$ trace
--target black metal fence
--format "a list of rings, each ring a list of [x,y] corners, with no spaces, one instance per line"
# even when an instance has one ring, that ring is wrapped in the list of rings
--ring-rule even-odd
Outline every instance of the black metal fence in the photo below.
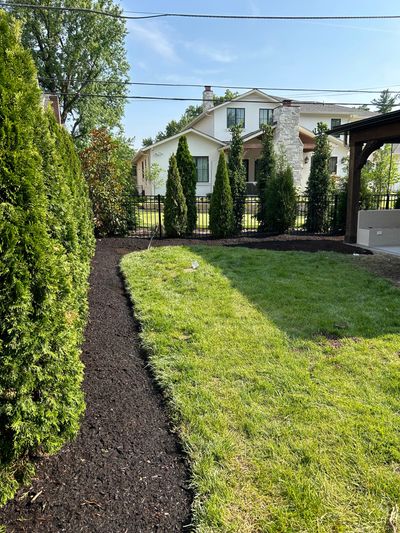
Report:
[[[137,196],[136,200],[137,216],[137,224],[133,234],[138,237],[149,237],[162,238],[164,234],[164,197],[160,195],[154,196]],[[324,217],[325,222],[321,234],[332,235],[344,233],[346,206],[346,199],[343,194],[337,193],[329,196],[326,200],[326,207]],[[243,219],[242,235],[260,234],[259,223],[257,216],[259,205],[259,198],[255,196],[245,196],[245,209]],[[203,237],[210,235],[209,220],[210,196],[205,196],[196,196],[197,223],[192,237]],[[307,195],[298,195],[297,200],[297,211],[294,225],[289,229],[288,234],[305,234],[310,233],[307,228],[307,218],[309,210],[309,199]],[[398,197],[395,193],[387,195],[370,195],[361,207],[368,209],[393,209]]]

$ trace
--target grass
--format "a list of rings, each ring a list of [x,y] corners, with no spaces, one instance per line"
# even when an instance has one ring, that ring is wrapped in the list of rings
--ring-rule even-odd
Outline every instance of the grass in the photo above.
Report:
[[[356,258],[326,253],[315,254],[198,246],[161,248],[126,256],[121,263],[142,329],[142,340],[149,352],[152,368],[168,399],[172,415],[191,463],[194,492],[194,520],[198,532],[381,532],[398,530],[397,507],[400,502],[400,362],[399,354],[400,310],[399,291],[387,282],[351,265]],[[190,268],[193,259],[201,264],[197,270]]]

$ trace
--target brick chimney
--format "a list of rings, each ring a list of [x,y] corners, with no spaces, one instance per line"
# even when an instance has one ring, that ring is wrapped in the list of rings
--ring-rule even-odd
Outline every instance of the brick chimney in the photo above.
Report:
[[[213,100],[214,94],[212,90],[211,86],[205,86],[203,93],[203,111],[205,112],[212,108],[214,105]]]

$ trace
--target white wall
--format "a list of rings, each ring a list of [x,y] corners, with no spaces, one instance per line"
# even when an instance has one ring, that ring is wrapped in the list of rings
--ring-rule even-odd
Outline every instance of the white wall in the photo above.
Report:
[[[219,155],[218,149],[220,145],[212,141],[195,134],[189,131],[186,135],[190,152],[192,156],[209,156],[209,183],[197,183],[196,195],[202,196],[212,192]],[[176,152],[178,145],[179,137],[165,142],[161,145],[150,149],[150,164],[157,163],[162,169],[161,177],[163,182],[162,186],[156,188],[153,194],[165,194],[166,188],[165,189],[169,162],[169,159],[172,154]]]

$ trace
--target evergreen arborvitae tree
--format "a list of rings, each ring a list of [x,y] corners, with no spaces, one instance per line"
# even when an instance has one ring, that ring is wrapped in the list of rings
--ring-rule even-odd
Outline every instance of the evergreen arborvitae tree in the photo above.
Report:
[[[292,169],[283,155],[281,155],[278,160],[277,168],[275,177],[271,178],[267,186],[265,204],[267,216],[267,231],[277,233],[284,233],[294,225],[296,218],[297,202],[296,191],[294,183]]]
[[[269,183],[275,179],[276,175],[276,160],[273,143],[273,129],[271,125],[263,125],[262,145],[261,156],[259,160],[258,172],[256,177],[259,197],[259,208],[257,216],[259,223],[259,228],[262,232],[267,230],[267,221],[268,215],[266,203],[266,196]]]
[[[243,218],[245,207],[245,194],[246,190],[245,173],[245,169],[243,163],[243,141],[241,135],[242,129],[240,125],[236,125],[231,128],[232,136],[228,160],[228,170],[233,202],[233,234],[237,235],[242,231]]]
[[[188,235],[192,234],[196,227],[197,218],[196,201],[196,183],[197,179],[195,162],[189,150],[186,136],[182,135],[179,139],[176,155],[177,166],[181,181],[184,197],[185,195],[187,210],[187,227],[186,231]]]
[[[187,212],[186,201],[184,196],[180,177],[177,165],[176,156],[173,154],[170,158],[169,163],[168,174],[166,186],[166,192],[164,208],[164,223],[166,235],[169,237],[180,237],[185,234],[187,226]]]
[[[311,168],[306,191],[308,196],[308,211],[306,221],[306,227],[308,232],[317,233],[325,230],[327,224],[328,196],[330,191],[331,185],[330,175],[328,166],[331,153],[327,132],[328,128],[326,124],[319,122],[315,131],[316,139],[315,148],[311,163]]]
[[[85,319],[87,279],[93,242],[86,186],[79,168],[75,168],[76,153],[67,158],[73,140],[66,142],[67,133],[42,109],[36,69],[29,53],[21,46],[19,25],[0,9],[0,286],[0,506],[12,496],[23,476],[33,472],[28,459],[38,454],[54,452],[77,433],[85,405],[82,392],[83,366],[79,357]]]
[[[214,237],[222,238],[232,235],[233,219],[233,204],[227,166],[224,153],[221,151],[219,158],[215,181],[210,203],[209,220],[209,225],[211,233]]]

